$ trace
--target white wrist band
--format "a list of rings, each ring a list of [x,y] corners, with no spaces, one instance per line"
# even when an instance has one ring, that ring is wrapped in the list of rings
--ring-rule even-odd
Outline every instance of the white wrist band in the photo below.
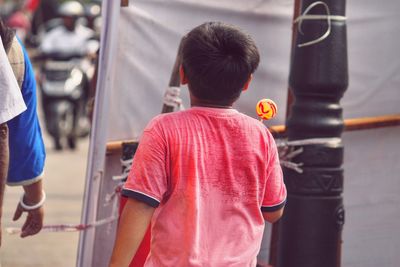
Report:
[[[41,207],[44,203],[46,199],[46,195],[44,191],[42,191],[42,195],[43,195],[41,200],[36,204],[31,206],[24,203],[24,196],[25,194],[21,196],[20,203],[21,207],[25,210],[29,210],[28,211],[37,209]]]

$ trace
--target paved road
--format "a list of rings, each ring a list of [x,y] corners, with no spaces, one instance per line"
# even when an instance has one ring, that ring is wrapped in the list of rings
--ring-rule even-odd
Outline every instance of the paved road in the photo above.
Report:
[[[12,222],[13,213],[16,206],[22,193],[22,188],[18,187],[15,188],[9,187],[6,190],[3,217],[2,221],[3,227],[3,240],[0,252],[0,256],[2,267],[71,267],[75,266],[79,233],[75,232],[65,233],[40,233],[35,236],[22,239],[16,235],[9,235],[5,233],[4,228],[12,226],[21,226],[23,222],[22,220],[16,223]],[[88,146],[88,139],[80,140],[77,151],[69,151],[57,152],[52,149],[52,143],[45,131],[43,122],[42,125],[42,130],[44,134],[47,155],[44,184],[47,195],[47,200],[45,206],[45,224],[51,224],[68,223],[75,224],[80,222],[80,219],[86,167]]]

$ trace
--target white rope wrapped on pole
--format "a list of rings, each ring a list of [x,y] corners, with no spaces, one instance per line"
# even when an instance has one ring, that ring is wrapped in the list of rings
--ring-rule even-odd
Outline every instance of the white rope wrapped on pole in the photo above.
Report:
[[[284,167],[291,169],[299,173],[303,173],[303,169],[301,168],[304,164],[301,162],[296,163],[292,161],[295,157],[304,152],[303,146],[314,145],[328,145],[335,146],[341,144],[341,138],[334,138],[312,138],[308,139],[296,140],[289,141],[285,139],[277,139],[276,142],[279,152],[280,164]],[[295,147],[300,147],[296,149]]]
[[[177,86],[171,86],[166,89],[163,100],[163,104],[164,104],[175,109],[183,109],[182,100],[180,97],[181,88]]]
[[[310,46],[323,41],[324,40],[330,35],[331,31],[331,21],[346,21],[347,18],[345,16],[335,15],[331,15],[330,12],[329,6],[324,2],[320,1],[316,1],[308,6],[303,13],[303,14],[296,18],[293,23],[298,25],[298,31],[300,34],[304,34],[302,30],[302,24],[304,20],[326,20],[328,25],[328,27],[326,31],[323,35],[316,39],[311,41],[300,44],[298,44],[298,47],[303,47]],[[315,7],[319,5],[321,5],[325,8],[326,12],[326,15],[308,15],[308,13]]]
[[[122,159],[120,160],[123,171],[120,175],[118,175],[112,176],[112,179],[116,181],[119,181],[126,180],[128,176],[131,169],[131,168],[133,161],[133,156],[131,159],[123,160]]]

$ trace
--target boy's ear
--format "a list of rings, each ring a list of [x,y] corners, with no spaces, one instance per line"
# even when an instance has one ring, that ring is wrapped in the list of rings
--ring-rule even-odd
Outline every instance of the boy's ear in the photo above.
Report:
[[[253,77],[253,75],[251,74],[248,79],[244,86],[243,85],[243,90],[241,91],[246,91],[249,87],[249,85]]]
[[[188,81],[184,72],[182,64],[181,64],[179,68],[180,80],[181,85],[184,85],[188,83]]]

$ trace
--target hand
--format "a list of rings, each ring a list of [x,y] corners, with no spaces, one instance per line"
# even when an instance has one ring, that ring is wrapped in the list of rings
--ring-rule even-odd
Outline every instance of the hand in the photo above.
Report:
[[[13,221],[15,221],[19,219],[23,213],[24,212],[28,212],[27,217],[25,222],[21,230],[21,238],[37,234],[41,230],[43,226],[44,212],[43,206],[33,210],[25,210],[19,203],[14,214]]]

